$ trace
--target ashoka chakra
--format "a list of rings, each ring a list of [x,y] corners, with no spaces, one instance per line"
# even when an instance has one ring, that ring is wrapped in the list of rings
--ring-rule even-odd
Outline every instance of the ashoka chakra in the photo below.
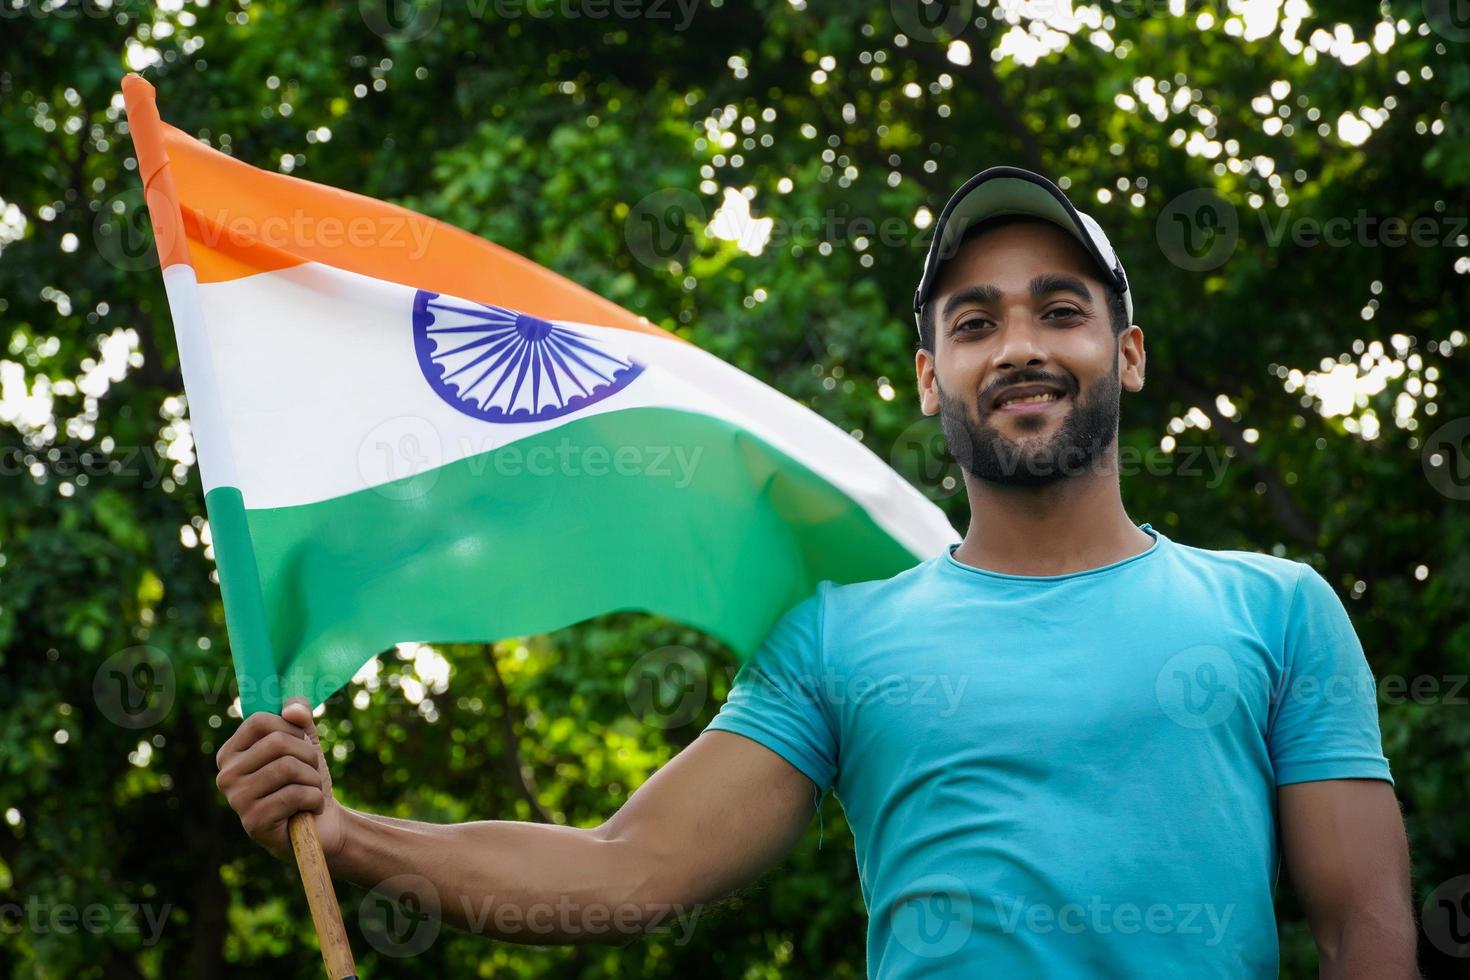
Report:
[[[420,290],[415,297],[413,316],[414,343],[420,366],[427,380],[440,396],[464,413],[490,422],[528,422],[555,418],[572,413],[623,389],[643,371],[644,365],[609,349],[599,338],[526,314]]]

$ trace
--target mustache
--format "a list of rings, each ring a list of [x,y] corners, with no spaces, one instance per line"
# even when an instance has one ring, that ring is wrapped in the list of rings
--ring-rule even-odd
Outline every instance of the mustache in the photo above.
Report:
[[[1000,393],[1008,387],[1026,384],[1044,384],[1056,387],[1066,395],[1073,396],[1077,394],[1077,387],[1070,377],[1057,376],[1034,371],[1022,371],[999,380],[988,387],[977,399],[977,407],[983,411],[988,410]]]

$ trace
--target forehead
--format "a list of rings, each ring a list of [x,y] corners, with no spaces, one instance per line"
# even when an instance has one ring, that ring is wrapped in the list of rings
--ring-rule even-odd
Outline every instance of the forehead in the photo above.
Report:
[[[1077,240],[1059,227],[1041,220],[1024,220],[984,230],[964,240],[955,255],[943,265],[932,298],[938,301],[961,288],[982,284],[992,284],[1006,291],[1023,291],[1033,277],[1047,273],[1063,273],[1080,277],[1094,293],[1101,294],[1102,289],[1093,260]]]

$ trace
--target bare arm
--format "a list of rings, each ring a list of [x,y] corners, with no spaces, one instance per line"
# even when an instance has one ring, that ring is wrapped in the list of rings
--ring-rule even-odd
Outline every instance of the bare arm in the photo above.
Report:
[[[332,798],[330,779],[306,705],[288,704],[284,716],[252,714],[218,753],[219,783],[250,836],[282,858],[289,855],[285,821],[301,809],[317,813],[319,831],[333,873],[370,888],[401,875],[415,875],[428,884],[418,898],[454,925],[502,939],[537,944],[597,942],[622,943],[651,928],[691,921],[702,905],[749,882],[780,859],[797,840],[815,810],[812,782],[785,760],[751,740],[725,732],[705,732],[638,789],[612,818],[592,830],[503,820],[439,825],[381,817],[344,808]]]
[[[1376,779],[1338,779],[1290,784],[1279,788],[1278,797],[1284,863],[1306,912],[1319,953],[1320,977],[1333,980],[1411,980],[1419,977],[1416,961],[1416,931],[1410,893],[1409,853],[1401,814],[1391,784]]]

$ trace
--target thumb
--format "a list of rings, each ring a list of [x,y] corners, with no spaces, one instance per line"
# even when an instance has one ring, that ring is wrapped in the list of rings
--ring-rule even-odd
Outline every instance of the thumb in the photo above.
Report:
[[[304,698],[294,698],[287,701],[281,712],[284,719],[303,729],[308,740],[318,751],[317,760],[317,767],[323,782],[323,787],[329,796],[332,791],[331,775],[325,759],[309,702]]]
[[[303,698],[293,698],[284,705],[281,714],[285,720],[303,729],[308,740],[315,746],[320,747],[320,742],[309,703]]]

